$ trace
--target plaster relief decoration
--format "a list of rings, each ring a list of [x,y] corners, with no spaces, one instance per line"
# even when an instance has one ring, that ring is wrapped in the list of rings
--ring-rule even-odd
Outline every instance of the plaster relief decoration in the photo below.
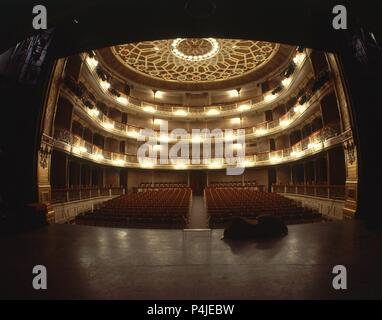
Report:
[[[355,151],[355,145],[353,139],[349,139],[345,141],[344,142],[344,149],[346,152],[347,157],[350,165],[354,164],[355,160],[356,160]]]
[[[40,166],[45,169],[48,165],[48,159],[52,152],[53,140],[52,138],[45,135],[43,135],[41,145],[39,150],[40,156]]]
[[[264,64],[271,60],[279,48],[279,44],[262,41],[256,41],[232,39],[198,38],[176,38],[178,39],[166,40],[148,41],[118,45],[112,48],[112,52],[117,59],[125,66],[135,71],[160,80],[186,82],[206,82],[224,80],[241,76],[257,69]]]

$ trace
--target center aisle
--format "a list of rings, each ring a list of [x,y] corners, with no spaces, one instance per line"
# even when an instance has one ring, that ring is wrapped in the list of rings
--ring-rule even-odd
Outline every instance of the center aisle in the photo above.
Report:
[[[192,204],[189,221],[188,229],[204,229],[209,228],[208,223],[208,219],[206,210],[204,204],[204,200],[203,196],[193,196],[192,200]]]

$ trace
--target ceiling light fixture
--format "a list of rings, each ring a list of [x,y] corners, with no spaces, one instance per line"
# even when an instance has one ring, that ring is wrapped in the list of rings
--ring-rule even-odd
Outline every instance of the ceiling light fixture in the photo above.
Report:
[[[171,46],[171,50],[174,55],[179,58],[190,61],[195,62],[204,60],[209,59],[216,55],[219,51],[220,49],[220,45],[218,41],[216,39],[212,38],[208,38],[198,39],[198,41],[202,41],[209,44],[211,48],[209,51],[203,54],[195,55],[190,55],[186,54],[179,49],[182,44],[182,42],[191,41],[193,41],[189,39],[179,38],[172,40]]]

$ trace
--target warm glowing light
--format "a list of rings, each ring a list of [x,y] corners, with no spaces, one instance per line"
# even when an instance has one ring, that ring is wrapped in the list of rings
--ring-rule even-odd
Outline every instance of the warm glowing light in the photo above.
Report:
[[[255,162],[253,161],[245,160],[243,164],[244,164],[245,167],[251,167],[255,165]]]
[[[271,158],[270,156],[270,160],[272,163],[279,162],[283,159],[279,156],[272,156]]]
[[[228,90],[227,93],[229,97],[235,98],[239,96],[239,94],[238,90],[234,89],[235,90]]]
[[[249,104],[243,104],[238,106],[238,110],[241,112],[249,110],[251,107]]]
[[[152,106],[145,106],[141,109],[143,109],[143,111],[150,113],[154,113],[156,111],[154,107]]]
[[[160,137],[159,135],[158,141],[165,143],[168,143],[169,141],[169,137],[166,135],[161,135]]]
[[[255,162],[254,161],[246,160],[241,160],[237,162],[240,167],[251,167],[255,165]]]
[[[316,142],[312,142],[308,144],[308,149],[317,149],[321,147],[321,144]]]
[[[208,41],[211,45],[211,49],[207,53],[199,55],[187,55],[178,49],[179,44],[186,39],[181,38],[178,38],[174,40],[173,40],[171,44],[171,50],[173,54],[179,58],[186,60],[195,62],[211,58],[219,52],[220,46],[219,42],[216,39],[212,38],[204,38],[204,40]]]
[[[220,114],[220,111],[217,109],[210,109],[205,113],[209,116],[218,115]]]
[[[280,126],[285,127],[289,126],[291,122],[291,120],[289,119],[284,119],[280,120]]]
[[[155,98],[157,98],[162,99],[164,96],[164,92],[160,91],[156,91],[155,94]]]
[[[300,157],[303,155],[303,152],[299,151],[293,151],[289,154],[293,157],[297,157],[295,158]]]
[[[230,119],[231,123],[234,124],[240,124],[241,123],[241,119],[238,117],[236,118],[234,118]]]
[[[138,136],[138,132],[136,131],[130,130],[132,131],[128,131],[126,134],[130,137],[133,138],[137,138]]]
[[[161,125],[163,122],[163,120],[161,119],[154,119],[153,124],[156,125]]]
[[[91,109],[89,107],[88,111],[89,115],[93,116],[94,117],[98,117],[100,113],[100,112],[99,110],[95,108]]]
[[[293,59],[294,63],[298,65],[299,65],[304,61],[306,54],[303,52],[299,53],[297,53],[295,57]]]
[[[225,141],[232,141],[237,137],[231,132],[226,132],[225,135]]]
[[[104,159],[104,156],[101,154],[95,154],[94,157],[95,160],[100,161]]]
[[[153,148],[154,151],[160,151],[162,148],[162,146],[160,145],[154,145]]]
[[[73,146],[72,148],[75,153],[82,153],[87,152],[87,149],[83,146]]]
[[[87,56],[86,59],[86,61],[89,67],[93,70],[98,66],[98,61],[93,57]]]
[[[125,165],[125,161],[122,159],[117,159],[112,161],[114,165],[120,166],[124,166]]]
[[[105,90],[105,91],[109,89],[111,85],[108,81],[101,81],[100,84],[103,90]]]
[[[149,168],[153,167],[155,159],[154,161],[154,159],[148,160],[149,159],[144,159],[143,162],[140,163],[140,166],[145,168]]]
[[[120,103],[124,105],[127,105],[128,103],[128,99],[125,97],[120,96],[119,98],[118,96],[116,100]]]
[[[294,108],[294,112],[297,113],[301,113],[305,111],[307,106],[305,105],[307,104],[302,104],[304,105],[296,105]]]
[[[244,147],[243,146],[242,144],[235,143],[237,144],[232,144],[232,148],[235,150],[240,150]]]
[[[114,129],[114,124],[109,122],[103,122],[102,125],[105,129],[109,130]]]
[[[287,78],[286,78],[282,80],[282,84],[284,87],[288,87],[291,83],[291,77]]]
[[[203,141],[202,137],[198,136],[200,135],[194,135],[196,136],[193,135],[191,139],[191,142],[194,144],[201,143]]]
[[[207,166],[210,168],[215,169],[222,168],[222,166],[223,166],[221,162],[215,161],[211,163]]]
[[[179,110],[175,110],[173,113],[174,115],[179,116],[187,116],[188,114],[188,112],[186,110],[182,109],[177,109]]]
[[[267,129],[263,128],[257,128],[255,132],[257,136],[258,135],[263,135],[267,133]]]
[[[175,169],[179,170],[186,169],[188,166],[186,164],[182,163],[177,163],[179,164],[175,164],[174,167]]]
[[[277,96],[276,94],[268,94],[264,96],[264,101],[269,102],[273,101]]]

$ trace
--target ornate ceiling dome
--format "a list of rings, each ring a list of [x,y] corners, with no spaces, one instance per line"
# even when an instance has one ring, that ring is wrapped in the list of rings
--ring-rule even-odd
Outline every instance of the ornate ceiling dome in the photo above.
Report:
[[[125,44],[99,50],[99,55],[108,68],[123,77],[155,87],[170,89],[198,90],[205,89],[218,89],[222,87],[228,87],[255,80],[259,77],[268,75],[283,64],[293,51],[293,47],[262,41],[230,39],[198,38],[176,38],[178,39],[149,41]],[[275,62],[270,66],[270,61]]]

